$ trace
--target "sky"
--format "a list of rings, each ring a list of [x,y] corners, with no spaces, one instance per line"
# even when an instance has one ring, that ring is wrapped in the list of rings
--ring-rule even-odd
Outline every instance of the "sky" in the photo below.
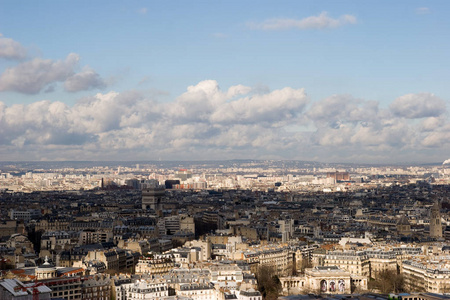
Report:
[[[0,161],[91,160],[208,160],[241,159],[311,160],[323,162],[394,163],[437,163],[450,158],[450,120],[449,116],[450,88],[450,1],[190,1],[45,1],[0,1]]]

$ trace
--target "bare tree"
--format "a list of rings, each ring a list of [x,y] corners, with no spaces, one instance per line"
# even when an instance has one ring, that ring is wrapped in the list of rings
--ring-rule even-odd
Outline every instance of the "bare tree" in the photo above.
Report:
[[[396,293],[400,293],[405,291],[405,281],[403,275],[399,274],[392,270],[388,270],[386,269],[379,272],[376,280],[370,282],[368,286],[372,289],[378,289],[380,292],[385,294],[393,292]]]
[[[257,275],[256,275],[258,283],[258,289],[261,293],[264,299],[269,300],[273,300],[277,299],[282,289],[281,283],[273,267],[265,265],[261,265],[258,269]]]

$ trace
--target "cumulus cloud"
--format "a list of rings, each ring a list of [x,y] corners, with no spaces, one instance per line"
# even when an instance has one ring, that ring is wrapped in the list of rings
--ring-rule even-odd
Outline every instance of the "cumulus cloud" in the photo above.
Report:
[[[352,97],[348,95],[333,95],[333,96],[326,98],[321,101],[314,103],[309,110],[307,115],[312,120],[316,122],[323,122],[331,124],[344,120],[351,122],[368,122],[373,120],[379,112],[378,103],[374,101],[363,101]]]
[[[237,85],[229,88],[227,94],[227,98],[232,98],[239,95],[244,95],[249,93],[253,90],[251,89],[253,88],[242,85]]]
[[[135,91],[99,93],[79,100],[75,105],[69,106],[61,102],[40,101],[26,105],[13,105],[9,107],[0,101],[0,153],[4,159],[12,158],[13,153],[22,153],[28,159],[48,159],[54,157],[69,159],[179,159],[270,158],[287,159],[309,159],[351,161],[362,160],[374,162],[384,158],[385,162],[412,157],[416,153],[441,153],[450,146],[450,124],[447,114],[423,118],[420,122],[409,119],[388,108],[380,108],[378,102],[355,98],[349,95],[336,95],[311,103],[304,90],[287,87],[271,91],[261,91],[239,84],[223,90],[215,80],[206,80],[188,87],[185,92],[171,102],[161,102]]]
[[[450,126],[448,118],[443,115],[446,106],[442,104],[442,100],[431,94],[409,94],[398,98],[391,104],[390,109],[380,109],[378,102],[352,98],[353,97],[346,95],[331,96],[315,103],[307,110],[305,114],[309,121],[313,123],[316,128],[311,137],[312,146],[319,147],[323,149],[334,147],[343,153],[357,153],[364,151],[367,156],[372,151],[372,155],[392,152],[401,154],[397,159],[404,159],[400,156],[415,152],[420,149],[425,152],[432,148],[443,149],[450,143]],[[409,119],[427,117],[421,122],[414,122]],[[387,154],[386,158],[393,159]]]
[[[421,145],[422,145],[428,148],[438,148],[442,147],[446,145],[448,146],[449,145],[450,137],[450,126],[447,126],[447,131],[442,131],[440,130],[435,132],[431,132],[424,137],[421,143]]]
[[[262,94],[252,94],[252,88],[240,84],[223,91],[215,80],[206,80],[190,87],[172,103],[159,103],[136,92],[119,93],[113,92],[105,93],[82,99],[71,108],[61,102],[40,101],[27,105],[15,105],[8,107],[2,103],[0,107],[0,144],[4,147],[15,147],[25,149],[29,147],[55,149],[55,145],[61,149],[70,145],[87,149],[101,149],[110,153],[114,150],[133,150],[153,148],[153,153],[165,154],[188,150],[194,152],[201,148],[206,148],[206,152],[216,149],[220,153],[237,153],[239,149],[261,148],[284,149],[290,139],[280,133],[279,124],[291,120],[301,113],[308,101],[303,89],[286,88]],[[226,117],[219,117],[222,112]]]
[[[82,71],[69,77],[65,80],[64,87],[66,91],[72,92],[76,92],[85,90],[89,90],[106,87],[106,83],[95,70],[87,66],[82,69]]]
[[[73,92],[77,92],[83,90],[89,90],[106,87],[106,83],[95,70],[87,66],[83,68],[81,72],[75,73],[80,59],[79,54],[71,53],[63,60],[56,60],[37,58],[27,61],[6,69],[0,76],[0,91],[12,91],[27,94],[35,94],[44,90],[44,92],[51,92],[55,90],[55,83],[64,82],[64,87],[66,91]]]
[[[426,132],[438,130],[440,128],[445,125],[446,121],[446,118],[442,115],[438,117],[429,117],[422,120],[420,130]]]
[[[15,60],[25,59],[26,55],[26,49],[18,42],[10,38],[7,38],[0,34],[0,58]]]
[[[436,117],[442,115],[446,110],[446,106],[444,101],[433,94],[429,93],[421,93],[417,94],[408,94],[400,97],[396,99],[390,106],[391,111],[396,115],[402,117],[410,119],[422,118],[427,117]]]
[[[6,69],[0,77],[0,91],[14,91],[27,94],[34,94],[39,92],[48,85],[54,82],[60,82],[65,80],[74,74],[74,68],[79,60],[78,54],[70,53],[65,60],[55,60],[36,58],[13,67]]]
[[[28,105],[14,105],[10,107],[0,106],[1,113],[0,114],[0,132],[3,138],[1,144],[10,143],[20,148],[26,145],[73,144],[81,144],[87,141],[90,137],[84,134],[78,130],[75,120],[70,115],[70,108],[65,104],[61,102],[39,101]]]
[[[172,119],[182,123],[189,122],[206,122],[209,118],[210,114],[214,112],[215,108],[226,102],[226,95],[219,87],[218,83],[214,80],[205,80],[194,86],[189,86],[186,92],[177,98],[173,104],[169,104],[166,109],[169,117]]]
[[[316,16],[311,16],[301,19],[277,18],[269,19],[264,21],[260,23],[251,22],[247,24],[250,29],[261,30],[283,30],[296,29],[300,30],[319,29],[331,29],[340,27],[344,25],[357,23],[357,18],[352,15],[343,15],[338,18],[333,18],[329,17],[327,12],[323,12]]]
[[[211,121],[219,123],[268,123],[272,126],[285,122],[294,118],[303,111],[304,107],[308,103],[308,99],[303,89],[296,90],[289,87],[277,90],[263,95],[259,94],[238,99],[238,100],[225,103],[218,108],[215,112],[211,114]]]
[[[194,86],[189,86],[187,92],[178,97],[173,105],[168,105],[167,110],[170,117],[179,122],[208,122],[220,124],[225,123],[270,123],[272,126],[278,122],[284,122],[297,116],[303,109],[307,103],[308,99],[303,89],[296,90],[291,88],[286,88],[274,91],[264,94],[257,94],[241,97],[251,92],[252,88],[241,85],[232,86],[225,92],[221,90],[217,82],[213,80],[205,80]]]

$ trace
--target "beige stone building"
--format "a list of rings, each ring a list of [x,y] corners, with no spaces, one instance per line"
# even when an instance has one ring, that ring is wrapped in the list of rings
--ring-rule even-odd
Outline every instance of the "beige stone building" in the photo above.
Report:
[[[41,220],[36,224],[35,229],[37,231],[67,231],[70,223],[68,220],[57,220],[59,219],[51,220],[47,220],[43,219],[45,220]]]
[[[91,261],[99,261],[105,264],[107,273],[113,273],[131,271],[135,266],[138,262],[139,258],[139,254],[135,252],[128,251],[118,248],[107,250],[101,250],[89,251],[84,260]]]
[[[304,275],[298,276],[280,277],[284,295],[290,295],[311,293],[320,294],[350,294],[352,291],[352,287],[361,290],[366,290],[368,281],[367,277],[355,275],[357,276],[352,275],[347,271],[335,266],[318,266],[313,268],[307,268]]]
[[[168,288],[167,283],[151,281],[148,281],[141,279],[130,286],[126,299],[129,300],[155,299],[164,299],[164,297],[168,297]]]
[[[88,229],[81,232],[80,233],[79,241],[79,245],[85,245],[98,243],[102,243],[109,242],[113,240],[113,235],[112,231],[106,230],[92,230]]]
[[[110,299],[111,295],[111,279],[107,276],[98,275],[89,277],[82,281],[81,287],[82,293],[82,299],[97,300],[101,300]]]
[[[403,273],[405,280],[406,287],[411,291],[438,293],[450,293],[450,256],[436,256],[438,257],[422,258],[423,259],[418,258],[409,260],[403,262]]]
[[[370,276],[370,261],[368,256],[365,251],[329,251],[325,257],[324,266],[336,266],[351,273],[355,275]]]
[[[197,240],[191,240],[193,241],[189,241],[184,244],[184,247],[193,248],[191,247],[200,248],[200,255],[199,260],[202,261],[206,261],[210,259],[211,259],[212,249],[212,245],[210,241],[209,240],[205,241]]]
[[[217,299],[218,297],[218,293],[222,293],[219,291],[214,289],[213,286],[206,284],[202,284],[192,283],[190,284],[181,284],[179,288],[178,290],[177,288],[177,295],[190,298],[191,299],[200,300],[204,300]]]
[[[397,273],[398,266],[397,261],[397,254],[393,251],[384,251],[380,249],[372,250],[366,251],[369,257],[370,265],[370,277],[377,279],[380,273],[385,270],[390,271]]]
[[[0,237],[7,237],[12,235],[16,233],[25,233],[25,227],[23,222],[21,222],[14,220],[10,220],[6,221],[1,221],[0,224]]]
[[[252,272],[256,273],[260,266],[267,266],[273,268],[276,274],[283,276],[291,275],[295,267],[294,254],[295,252],[288,247],[276,246],[268,246],[266,247],[259,247],[251,248],[247,251],[243,252],[243,258],[247,261],[251,268]]]
[[[166,274],[175,267],[175,260],[169,255],[159,255],[153,258],[147,257],[141,258],[136,266],[136,274],[148,274],[153,275],[157,274],[159,275]]]
[[[186,231],[190,232],[195,233],[195,227],[194,218],[190,216],[186,215],[179,215],[180,221],[179,219],[180,226],[180,230],[182,231]]]
[[[150,241],[146,239],[142,240],[119,240],[117,245],[119,248],[126,249],[136,252],[141,253],[139,254],[144,255],[151,251],[152,251],[152,245]],[[158,244],[158,251],[159,249],[159,242]]]

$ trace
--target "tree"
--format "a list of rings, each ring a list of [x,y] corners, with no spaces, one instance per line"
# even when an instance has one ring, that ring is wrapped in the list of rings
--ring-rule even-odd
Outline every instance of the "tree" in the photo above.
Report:
[[[282,289],[281,283],[273,267],[265,265],[261,265],[263,266],[259,266],[258,271],[256,276],[258,283],[258,289],[261,293],[264,299],[269,300],[273,300],[277,299]]]
[[[304,273],[306,268],[312,268],[312,264],[310,260],[307,256],[303,256],[303,258],[301,262],[300,270],[302,274]]]
[[[405,283],[403,275],[399,274],[393,270],[388,270],[386,269],[381,271],[377,275],[377,279],[369,282],[369,287],[372,289],[378,289],[381,293],[385,294],[392,293],[398,293],[405,292]]]

